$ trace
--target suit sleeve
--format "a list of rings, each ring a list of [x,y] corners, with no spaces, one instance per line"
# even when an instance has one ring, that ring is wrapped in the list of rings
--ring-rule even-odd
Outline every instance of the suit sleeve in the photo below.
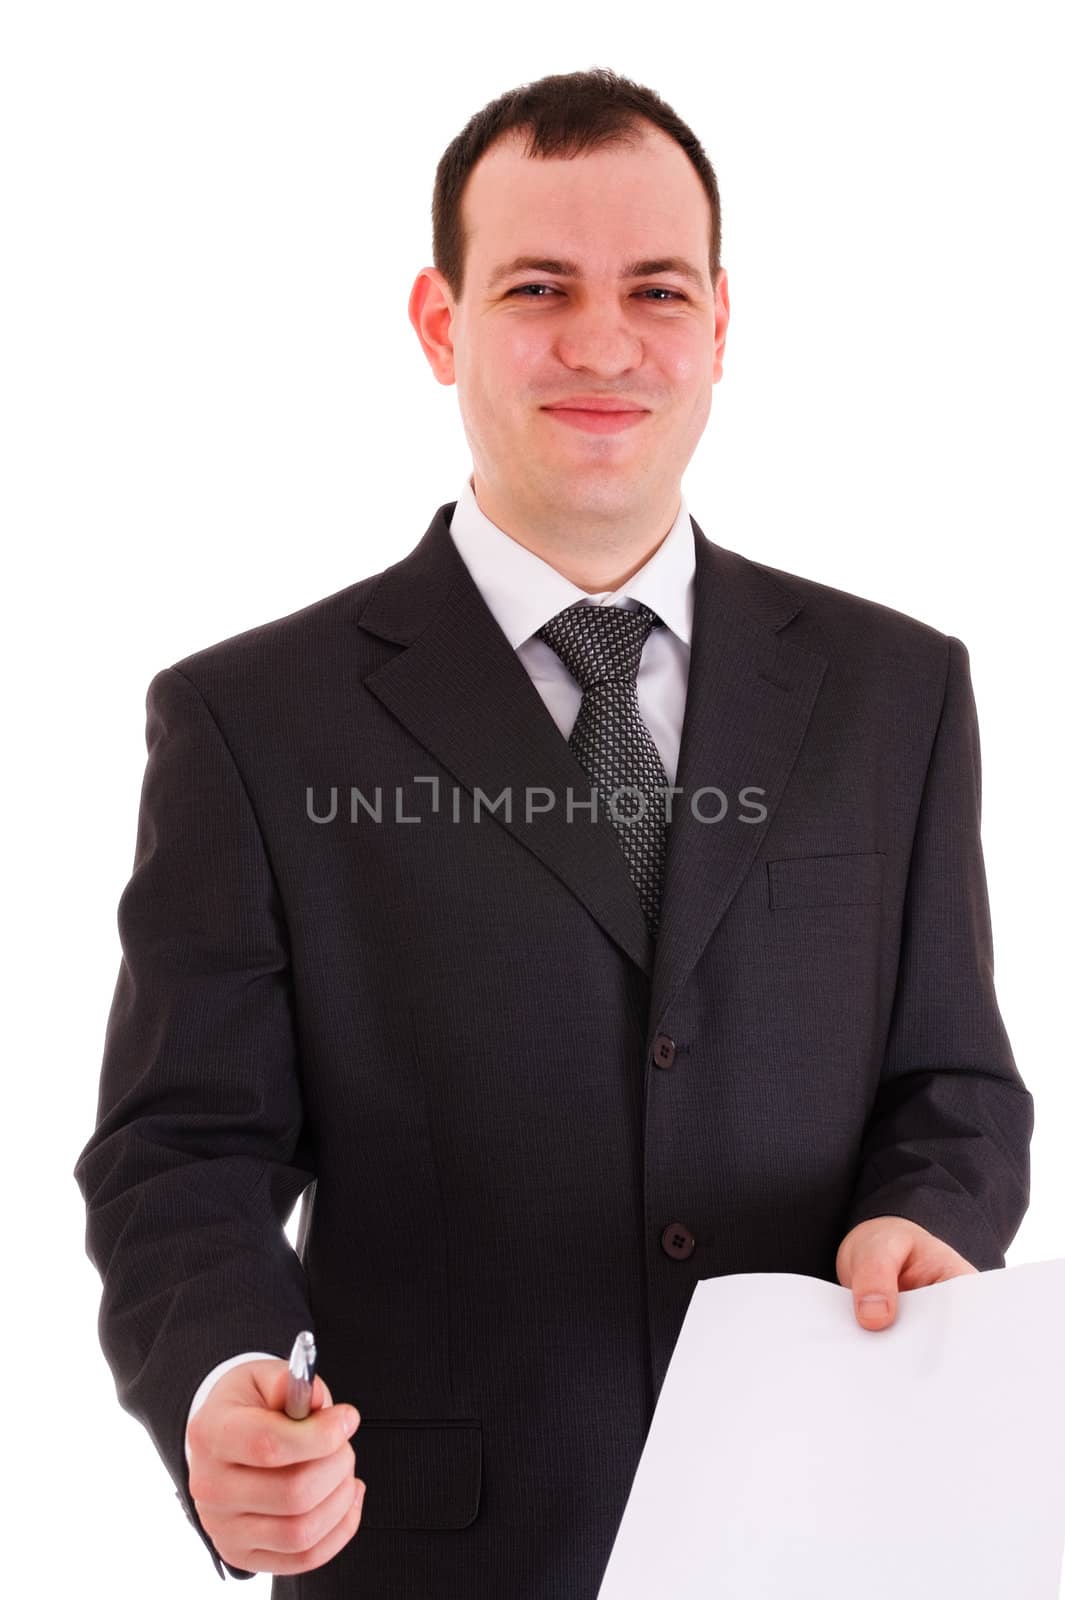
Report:
[[[144,1425],[176,1485],[176,1495],[211,1554],[219,1576],[253,1576],[220,1560],[189,1494],[185,1431],[190,1405],[205,1374],[236,1350],[289,1350],[298,1330],[314,1327],[302,1264],[283,1231],[293,1205],[315,1176],[303,1115],[286,930],[280,899],[253,808],[228,746],[202,696],[179,669],[164,668],[147,690],[147,760],[141,794],[133,870],[117,906],[122,957],[105,1034],[95,1129],[73,1169],[86,1206],[86,1253],[102,1277],[98,1331],[121,1406]]]
[[[882,1214],[908,1217],[949,1244],[980,1270],[1000,1267],[1030,1202],[1030,1147],[1035,1105],[1018,1072],[994,993],[992,933],[981,841],[981,762],[978,727],[966,646],[953,636],[948,641],[946,687],[917,821],[908,876],[897,982],[877,1094],[864,1134],[857,1185],[844,1230]]]

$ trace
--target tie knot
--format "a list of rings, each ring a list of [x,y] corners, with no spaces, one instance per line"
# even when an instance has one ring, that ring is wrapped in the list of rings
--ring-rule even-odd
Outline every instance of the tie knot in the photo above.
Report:
[[[535,632],[555,651],[584,692],[595,682],[606,680],[635,682],[645,642],[650,631],[662,621],[649,607],[639,604],[633,609],[578,601],[552,618]]]

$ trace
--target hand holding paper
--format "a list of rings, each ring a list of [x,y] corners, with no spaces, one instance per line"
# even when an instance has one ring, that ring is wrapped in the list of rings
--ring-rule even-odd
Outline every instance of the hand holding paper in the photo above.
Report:
[[[848,1232],[837,1253],[836,1271],[841,1285],[852,1288],[856,1315],[861,1325],[873,1329],[885,1329],[895,1320],[898,1290],[906,1291],[940,1282],[959,1275],[976,1273],[978,1269],[942,1240],[906,1217],[886,1216],[866,1220]]]
[[[599,1600],[709,1600],[900,1600],[1058,1600],[1065,1522],[1065,1371],[1060,1354],[1065,1312],[1065,1259],[970,1273],[907,1291],[904,1266],[893,1321],[873,1338],[855,1320],[853,1288],[789,1273],[738,1274],[698,1282],[675,1348],[600,1590]],[[861,1225],[840,1248],[845,1276],[865,1257]]]

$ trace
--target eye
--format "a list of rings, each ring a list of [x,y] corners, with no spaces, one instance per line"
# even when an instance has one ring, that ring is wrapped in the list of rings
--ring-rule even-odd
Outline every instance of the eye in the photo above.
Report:
[[[534,283],[517,286],[508,291],[506,297],[513,295],[521,295],[530,290],[547,289],[553,294],[555,291],[553,286],[544,284]],[[665,295],[674,300],[685,300],[687,297],[679,292],[662,288],[657,285],[637,293],[644,294]],[[533,298],[543,298],[540,296],[529,296]],[[666,302],[660,301],[655,302],[661,304]]]

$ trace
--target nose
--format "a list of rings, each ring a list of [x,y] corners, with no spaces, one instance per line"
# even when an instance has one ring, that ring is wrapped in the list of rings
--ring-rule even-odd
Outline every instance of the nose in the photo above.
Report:
[[[560,359],[570,369],[587,371],[609,379],[639,367],[643,354],[642,336],[626,322],[625,315],[613,298],[587,302],[566,312],[557,334],[557,348]]]

